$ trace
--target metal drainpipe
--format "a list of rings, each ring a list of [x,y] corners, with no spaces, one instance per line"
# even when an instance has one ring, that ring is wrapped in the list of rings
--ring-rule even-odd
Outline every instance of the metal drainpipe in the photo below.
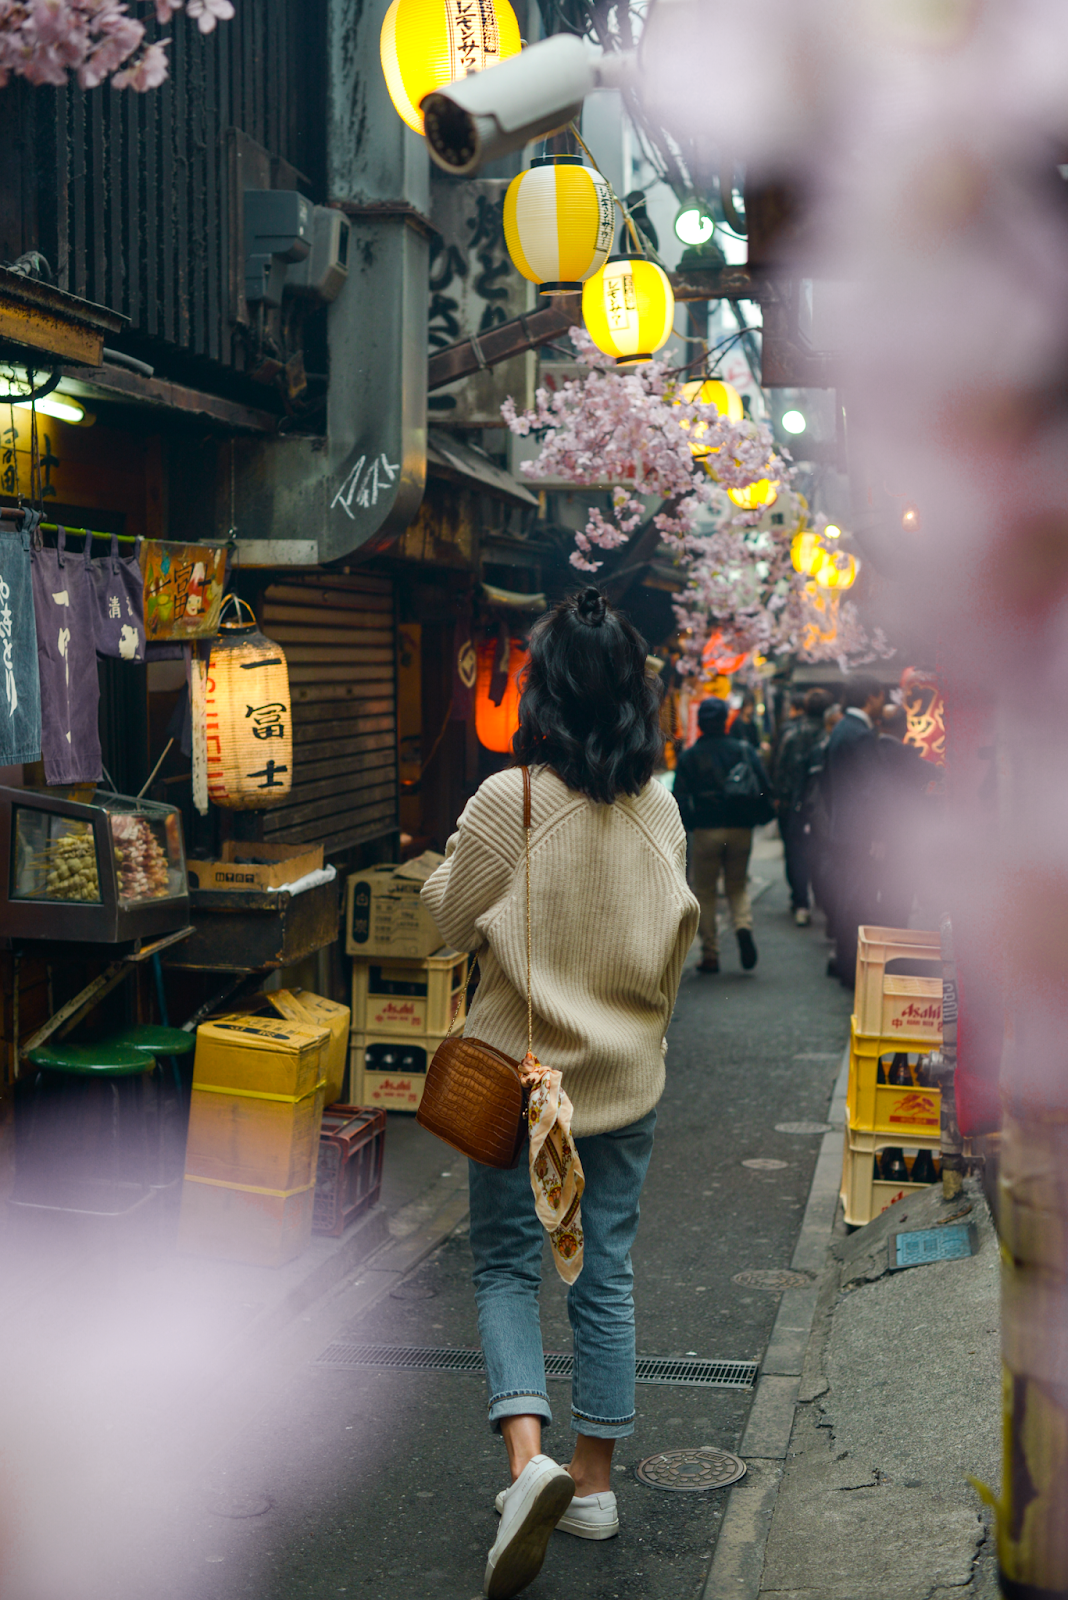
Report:
[[[348,280],[327,314],[330,364],[326,437],[237,442],[235,509],[238,537],[259,540],[318,540],[320,564],[383,546],[410,524],[420,505],[425,485],[429,236],[429,166],[424,141],[403,125],[388,97],[379,61],[379,35],[388,0],[361,6],[357,0],[328,0],[327,125],[328,200],[348,212],[351,227]]]

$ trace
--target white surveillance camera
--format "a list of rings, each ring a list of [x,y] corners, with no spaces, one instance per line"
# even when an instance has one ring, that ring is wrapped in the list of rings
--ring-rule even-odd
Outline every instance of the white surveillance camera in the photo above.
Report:
[[[631,81],[637,64],[634,53],[597,55],[573,35],[556,35],[485,71],[465,77],[425,97],[421,104],[428,149],[435,164],[454,176],[471,176],[485,164],[521,148],[532,140],[557,131],[579,116],[585,96],[596,88],[621,88]]]

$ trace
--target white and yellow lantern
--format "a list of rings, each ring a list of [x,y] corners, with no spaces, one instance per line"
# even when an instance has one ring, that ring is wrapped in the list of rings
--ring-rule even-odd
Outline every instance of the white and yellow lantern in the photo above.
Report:
[[[388,91],[398,115],[415,133],[424,134],[421,101],[428,95],[457,80],[486,69],[520,53],[521,43],[518,21],[508,0],[392,0],[383,22],[380,39],[380,57]]]
[[[503,218],[506,244],[513,263],[522,276],[537,284],[543,294],[575,292],[606,263],[615,230],[611,189],[601,175],[574,156],[550,156],[533,160],[530,168],[512,179],[505,196]]]
[[[250,606],[230,596],[238,611],[237,622],[220,622],[219,633],[212,645],[204,693],[204,713],[207,759],[208,798],[221,808],[241,810],[265,809],[283,802],[291,793],[293,762],[292,721],[287,663],[282,649],[259,631]],[[250,621],[241,621],[240,607],[249,613]]]
[[[731,488],[727,491],[729,499],[742,510],[750,511],[768,508],[776,502],[780,485],[778,481],[763,477],[741,488]]]
[[[850,588],[856,579],[858,564],[854,556],[847,551],[826,552],[820,563],[812,569],[817,584],[823,589],[842,590]]]
[[[744,408],[740,394],[732,385],[718,380],[707,379],[688,382],[680,388],[676,404],[698,404],[714,406],[717,412],[731,422],[738,422],[744,420]],[[708,424],[700,419],[692,424],[686,420],[680,425],[692,435],[691,451],[695,459],[704,460],[711,454],[719,453],[717,448],[701,443],[702,437],[708,433]]]
[[[670,283],[665,273],[653,263],[639,256],[610,257],[604,267],[583,284],[582,310],[585,326],[595,346],[605,354],[615,358],[617,366],[635,365],[651,359],[653,354],[665,344],[672,331],[675,303]]]
[[[796,534],[791,542],[791,562],[796,572],[810,576],[814,574],[828,557],[828,553],[818,533],[810,529],[803,529]]]

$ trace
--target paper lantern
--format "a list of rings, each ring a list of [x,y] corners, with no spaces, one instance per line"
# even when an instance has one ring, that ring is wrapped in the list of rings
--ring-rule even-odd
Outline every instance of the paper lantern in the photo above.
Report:
[[[826,553],[820,563],[812,569],[817,583],[822,588],[834,590],[848,589],[854,583],[858,568],[855,557],[846,552]]]
[[[293,760],[289,681],[284,651],[259,631],[250,607],[232,597],[239,611],[238,622],[220,623],[220,633],[212,644],[204,696],[208,794],[213,803],[227,809],[264,809],[284,802],[291,790]],[[239,619],[242,605],[252,619],[247,623]]]
[[[520,695],[518,677],[529,658],[529,653],[514,642],[510,642],[506,685],[501,703],[495,705],[490,693],[500,649],[498,641],[494,639],[481,644],[478,651],[478,670],[475,706],[475,722],[477,739],[487,750],[502,754],[511,753],[513,738],[519,727],[518,711]]]
[[[762,478],[742,488],[731,488],[727,491],[729,499],[740,508],[747,511],[770,507],[778,497],[779,482],[766,478]]]
[[[710,636],[702,650],[702,665],[706,673],[719,677],[727,677],[740,670],[746,659],[747,652],[733,652],[726,649],[722,631],[716,630]]]
[[[807,575],[813,575],[829,554],[822,543],[820,535],[809,528],[797,533],[791,543],[791,561],[795,571]]]
[[[674,296],[669,282],[663,271],[653,263],[637,256],[610,257],[605,266],[583,285],[582,311],[586,328],[595,346],[605,354],[615,357],[617,365],[624,366],[646,361],[666,342],[672,331],[674,315]]]
[[[401,119],[415,132],[424,134],[421,102],[427,95],[457,80],[490,67],[518,54],[521,47],[519,25],[508,0],[392,0],[383,22],[380,39],[381,62],[390,98]]]
[[[505,196],[503,218],[506,244],[513,263],[522,276],[540,285],[540,292],[547,294],[577,292],[585,281],[605,264],[615,231],[611,190],[599,173],[583,165],[579,156],[550,156],[533,160],[531,168],[512,179]]]
[[[690,381],[681,387],[676,403],[713,405],[718,413],[732,422],[744,420],[744,410],[741,397],[733,386],[720,380]],[[718,448],[700,444],[700,439],[707,433],[709,424],[699,419],[692,424],[688,421],[682,421],[681,426],[692,433],[691,451],[695,459],[702,460],[718,452]]]

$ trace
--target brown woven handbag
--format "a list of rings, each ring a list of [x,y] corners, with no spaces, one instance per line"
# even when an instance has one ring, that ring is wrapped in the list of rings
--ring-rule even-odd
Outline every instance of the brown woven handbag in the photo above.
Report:
[[[527,1094],[520,1078],[520,1064],[490,1045],[471,1037],[452,1037],[461,1005],[458,999],[449,1032],[436,1051],[428,1069],[422,1098],[416,1114],[417,1122],[460,1153],[481,1164],[500,1169],[516,1168],[527,1135],[526,1110]],[[526,906],[528,1050],[532,1048],[530,862],[531,790],[529,768],[523,767],[524,825],[526,860]]]

